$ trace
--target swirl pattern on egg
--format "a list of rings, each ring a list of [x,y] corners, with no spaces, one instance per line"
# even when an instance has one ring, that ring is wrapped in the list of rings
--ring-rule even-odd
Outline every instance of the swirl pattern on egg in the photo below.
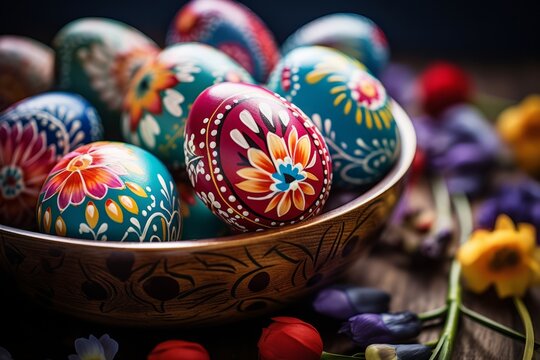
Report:
[[[271,74],[267,88],[280,94],[300,107],[314,122],[322,133],[329,148],[333,160],[334,182],[340,188],[367,188],[383,177],[391,168],[398,158],[400,147],[399,133],[391,109],[391,101],[380,81],[368,72],[362,64],[340,52],[329,48],[314,46],[297,48],[286,55]]]

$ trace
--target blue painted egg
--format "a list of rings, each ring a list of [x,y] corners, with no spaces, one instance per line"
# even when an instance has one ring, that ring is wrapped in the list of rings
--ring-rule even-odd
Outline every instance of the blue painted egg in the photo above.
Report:
[[[183,223],[182,226],[182,240],[190,240],[214,238],[225,236],[230,232],[228,228],[205,204],[195,193],[191,185],[183,183],[176,183],[180,193],[181,201],[181,211]]]
[[[181,168],[185,165],[183,148],[184,144],[184,127],[191,107],[198,95],[211,85],[222,82],[242,82],[253,83],[254,81],[244,69],[222,52],[207,45],[195,43],[187,43],[174,45],[164,50],[152,61],[138,71],[130,85],[124,103],[124,111],[122,119],[123,134],[126,141],[145,148],[160,158],[165,164],[174,169]]]
[[[390,52],[386,38],[382,30],[371,20],[363,16],[352,13],[338,13],[324,16],[313,21],[303,26],[289,37],[283,45],[283,55],[294,49],[301,46],[319,45],[334,48],[360,61],[376,76],[381,73],[388,64]]]
[[[179,240],[181,232],[180,202],[176,187],[169,172],[161,162],[148,152],[132,145],[113,142],[96,142],[84,146],[64,156],[50,172],[40,192],[37,210],[37,216],[39,231],[48,234],[101,241],[152,242]]]
[[[192,0],[179,10],[169,29],[167,40],[167,44],[193,41],[208,44],[222,51],[231,57],[246,69],[258,82],[264,82],[280,57],[279,50],[272,34],[260,18],[249,9],[239,2],[228,0]]]
[[[285,56],[272,73],[268,85],[269,89],[283,96],[303,110],[313,121],[322,133],[328,146],[333,162],[334,184],[338,187],[346,188],[365,187],[372,185],[388,172],[398,157],[400,148],[398,130],[392,113],[390,100],[382,84],[366,70],[362,64],[338,51],[328,48],[315,46],[295,49]]]
[[[35,222],[35,209],[39,191],[48,173],[60,158],[75,148],[102,138],[101,121],[95,109],[84,99],[78,95],[60,92],[51,92],[28,98],[17,103],[4,111],[0,116],[0,223],[21,228],[32,228]]]

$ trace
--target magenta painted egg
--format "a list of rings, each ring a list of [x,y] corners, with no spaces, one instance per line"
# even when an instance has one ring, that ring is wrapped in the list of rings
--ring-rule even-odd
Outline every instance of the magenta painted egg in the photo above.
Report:
[[[217,48],[231,57],[246,69],[258,82],[264,82],[272,69],[278,61],[280,53],[272,34],[260,18],[249,9],[240,3],[229,0],[193,0],[181,8],[170,26],[166,44],[170,45],[179,42],[202,42]]]
[[[245,84],[222,83],[208,88],[195,100],[186,125],[184,149],[188,174],[196,193],[214,213],[233,228],[242,231],[259,230],[293,224],[318,214],[328,197],[332,178],[332,167],[328,149],[320,132],[308,117],[298,108],[280,96],[258,86]]]

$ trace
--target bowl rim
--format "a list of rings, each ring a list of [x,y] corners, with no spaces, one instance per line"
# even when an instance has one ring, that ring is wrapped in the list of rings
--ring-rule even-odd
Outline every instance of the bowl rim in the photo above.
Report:
[[[282,228],[271,229],[260,232],[254,232],[235,234],[223,237],[193,240],[185,240],[165,242],[124,242],[108,241],[102,242],[64,237],[25,230],[20,229],[0,224],[0,235],[3,239],[5,234],[48,242],[52,245],[78,246],[91,249],[132,250],[158,251],[165,250],[198,250],[216,247],[232,247],[252,244],[268,238],[272,238],[274,234],[280,234],[280,238],[286,235],[338,217],[342,214],[367,204],[397,184],[408,172],[413,160],[416,150],[416,134],[410,118],[399,104],[391,99],[392,110],[400,135],[401,151],[397,162],[387,174],[373,187],[350,202],[327,212],[297,224],[289,225]]]

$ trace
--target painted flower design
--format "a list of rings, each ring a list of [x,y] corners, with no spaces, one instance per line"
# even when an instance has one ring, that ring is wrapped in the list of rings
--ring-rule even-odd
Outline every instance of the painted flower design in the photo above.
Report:
[[[325,79],[331,84],[329,93],[334,97],[333,102],[334,107],[342,107],[344,115],[353,114],[358,125],[364,124],[369,130],[375,126],[378,130],[387,129],[391,127],[393,117],[390,109],[388,105],[388,98],[385,90],[382,84],[365,70],[365,67],[356,61],[339,56],[335,56],[316,65],[314,69],[306,75],[306,82],[309,84],[315,84]]]
[[[92,88],[97,91],[101,100],[107,104],[110,109],[121,109],[122,103],[123,95],[127,89],[127,85],[135,70],[143,65],[151,57],[158,51],[153,47],[149,45],[145,45],[138,47],[126,52],[116,53],[110,44],[100,44],[96,43],[87,48],[80,49],[77,54],[81,61],[82,66],[89,78]]]
[[[103,146],[85,146],[66,155],[53,169],[43,188],[44,197],[43,202],[58,193],[57,202],[58,206],[61,211],[65,210],[69,205],[81,205],[87,196],[99,200],[103,199],[107,193],[108,189],[123,189],[125,185],[120,176],[128,174],[129,159],[120,158],[117,151],[118,145],[111,144]],[[125,151],[120,153],[125,156]]]
[[[3,120],[0,124],[0,222],[20,226],[27,223],[34,211],[40,188],[57,159],[56,149],[54,145],[47,146],[47,140],[44,132],[38,132],[37,124],[32,120],[24,125],[19,121],[12,123]]]
[[[266,140],[269,156],[264,151],[254,148],[250,148],[247,153],[249,162],[252,167],[245,168],[238,170],[237,174],[245,180],[236,184],[238,188],[249,193],[262,195],[247,197],[254,200],[270,200],[264,212],[269,212],[276,208],[279,217],[286,215],[292,206],[301,211],[305,210],[306,203],[305,196],[316,194],[313,186],[308,183],[308,179],[318,181],[317,177],[307,170],[315,165],[316,157],[311,155],[311,144],[307,134],[299,138],[296,128],[292,127],[285,144],[284,139],[271,132],[267,133]]]
[[[162,110],[161,92],[174,86],[179,82],[174,72],[162,63],[157,61],[153,61],[140,70],[135,76],[129,90],[126,95],[124,106],[125,110],[129,112],[130,126],[131,131],[135,131],[138,126],[144,110],[153,114],[160,114]]]

